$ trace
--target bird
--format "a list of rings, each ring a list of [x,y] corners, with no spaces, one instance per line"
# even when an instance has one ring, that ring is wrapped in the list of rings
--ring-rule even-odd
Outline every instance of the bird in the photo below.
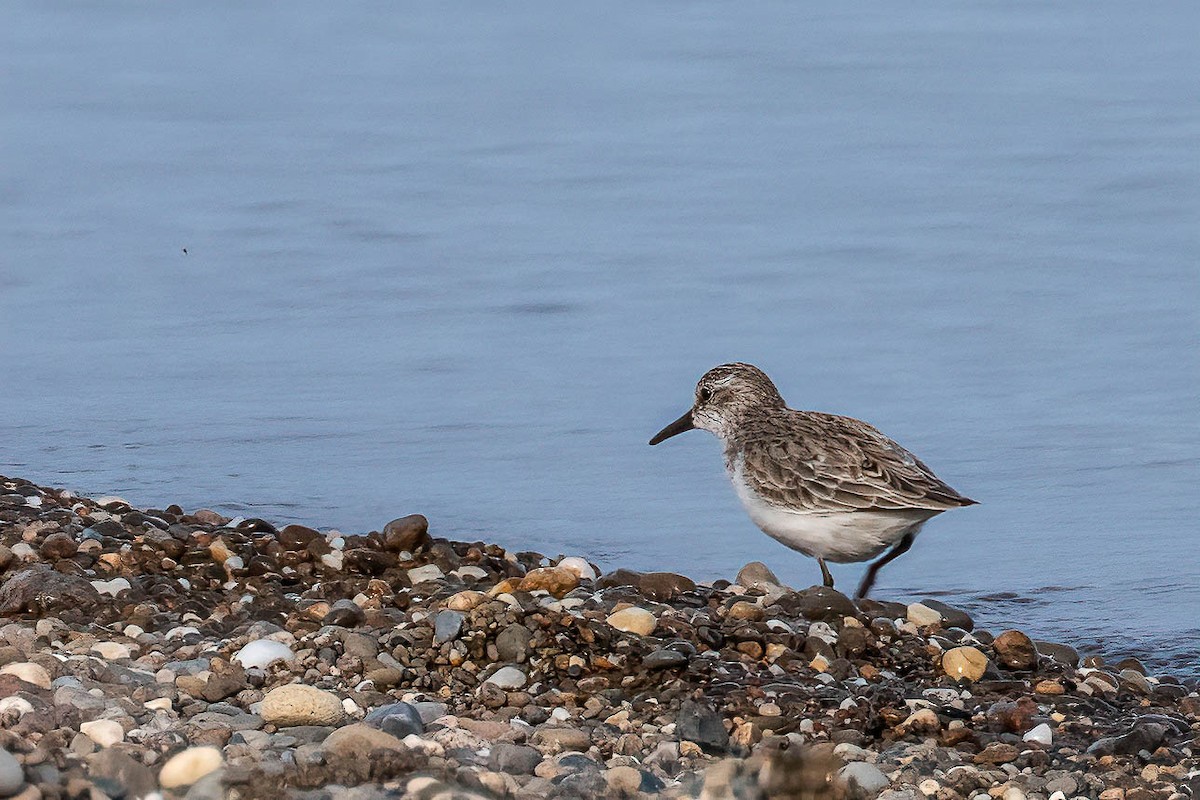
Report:
[[[739,362],[720,365],[706,372],[696,385],[693,407],[650,439],[650,446],[692,429],[712,432],[723,444],[725,468],[738,497],[752,521],[768,535],[788,547],[818,560],[825,587],[835,585],[826,563],[865,562],[883,555],[868,567],[854,597],[867,598],[881,568],[909,550],[925,522],[946,510],[977,504],[942,481],[920,459],[868,423],[851,417],[789,408],[771,379],[759,367]]]

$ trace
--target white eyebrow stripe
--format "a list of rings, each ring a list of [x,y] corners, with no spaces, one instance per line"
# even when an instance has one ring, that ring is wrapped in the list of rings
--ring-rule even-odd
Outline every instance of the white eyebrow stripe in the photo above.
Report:
[[[735,380],[735,376],[730,376],[713,382],[713,387],[722,387],[728,385]]]

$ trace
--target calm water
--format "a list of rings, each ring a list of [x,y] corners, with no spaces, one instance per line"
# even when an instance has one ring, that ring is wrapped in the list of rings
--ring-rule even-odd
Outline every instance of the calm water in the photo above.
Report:
[[[1200,670],[1200,558],[1197,543],[1200,186],[1199,5],[1095,3],[1068,9],[1010,2],[813,9],[794,4],[410,7],[293,3],[279,13],[232,4],[24,4],[0,11],[0,402],[0,471],[147,505],[181,503],[359,532],[419,510],[441,534],[716,579],[757,558],[798,586],[818,579],[816,564],[766,539],[744,517],[725,481],[715,440],[697,432],[651,449],[645,440],[688,406],[695,379],[711,365],[740,358],[764,366],[793,405],[865,417],[917,452],[954,486],[984,503],[932,521],[911,553],[883,572],[878,596],[949,595],[985,621],[1116,653],[1136,652],[1180,672]],[[835,569],[849,588],[860,568]]]

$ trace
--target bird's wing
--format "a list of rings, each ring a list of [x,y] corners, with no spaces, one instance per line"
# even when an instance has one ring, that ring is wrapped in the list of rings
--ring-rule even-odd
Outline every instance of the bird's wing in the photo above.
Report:
[[[867,423],[851,418],[812,412],[792,412],[795,416],[789,422],[738,444],[742,459],[741,477],[757,494],[773,504],[810,511],[906,510],[923,509],[936,512],[976,503],[942,482],[922,461]]]

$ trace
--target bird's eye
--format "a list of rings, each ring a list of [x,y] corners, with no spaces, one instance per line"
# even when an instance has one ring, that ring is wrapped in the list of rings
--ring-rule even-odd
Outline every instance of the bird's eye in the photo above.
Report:
[[[700,388],[698,395],[700,402],[707,402],[711,398],[712,392],[709,388]]]

